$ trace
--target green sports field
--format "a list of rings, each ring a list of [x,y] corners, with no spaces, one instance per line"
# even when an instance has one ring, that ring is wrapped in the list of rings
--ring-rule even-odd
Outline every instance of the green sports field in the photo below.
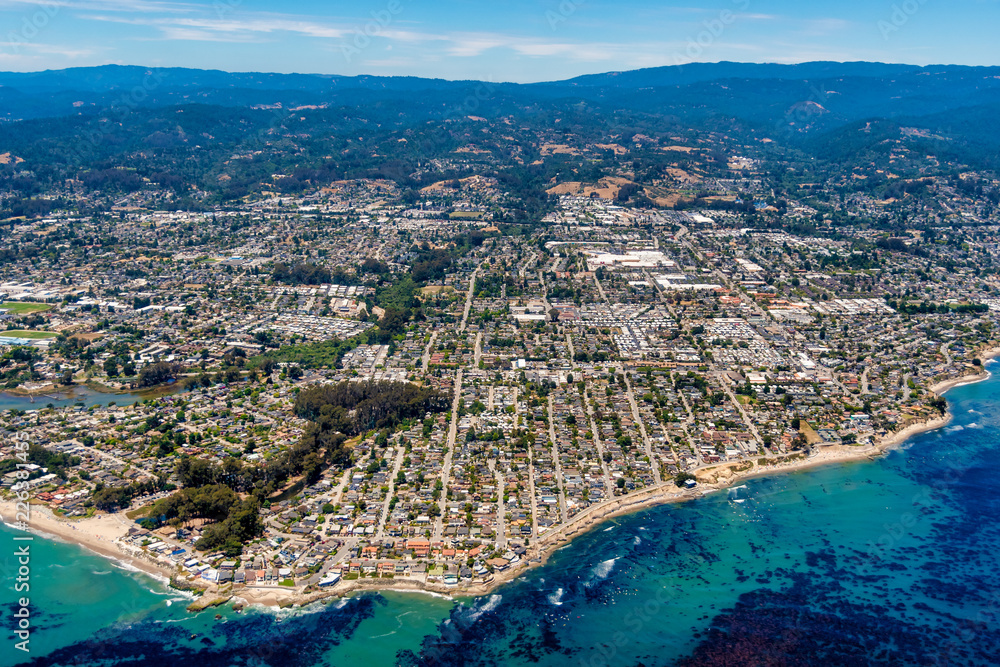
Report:
[[[22,330],[0,330],[0,337],[8,337],[28,339],[41,339],[54,338],[58,337],[58,334],[53,332]]]
[[[31,314],[48,310],[52,307],[50,304],[22,302],[5,302],[0,305],[0,309],[7,310],[10,314],[19,315]]]

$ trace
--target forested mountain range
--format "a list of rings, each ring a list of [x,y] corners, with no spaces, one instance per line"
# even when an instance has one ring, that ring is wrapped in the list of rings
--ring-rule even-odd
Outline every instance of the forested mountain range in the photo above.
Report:
[[[219,71],[113,65],[27,73],[0,73],[0,109],[5,120],[99,112],[107,107],[124,104],[139,108],[195,103],[224,106],[302,105],[359,106],[415,98],[414,92],[431,98],[430,110],[469,93],[478,97],[497,96],[524,105],[585,100],[602,106],[648,112],[669,110],[680,116],[698,116],[701,108],[722,115],[740,111],[749,118],[765,119],[780,117],[792,104],[808,102],[818,103],[840,120],[907,115],[920,116],[960,107],[1000,103],[1000,67],[932,66],[820,62],[788,65],[721,62],[701,63],[589,75],[563,81],[531,84],[445,80],[408,77],[344,76],[313,74],[235,73]]]
[[[1000,168],[1000,135],[993,127],[1000,110],[1000,67],[928,66],[821,62],[787,65],[722,62],[596,74],[556,82],[523,84],[394,77],[243,73],[188,69],[109,66],[28,73],[0,73],[0,157],[0,188],[9,192],[7,214],[31,213],[31,198],[68,179],[102,192],[128,191],[151,184],[175,190],[181,206],[193,190],[209,194],[209,202],[240,197],[277,181],[278,191],[294,191],[342,178],[388,178],[408,189],[485,170],[505,176],[508,188],[538,194],[551,179],[597,180],[618,157],[593,147],[628,143],[637,170],[661,170],[662,147],[678,142],[703,148],[703,173],[726,164],[719,150],[740,150],[763,160],[778,155],[803,162],[818,173],[852,163],[884,168],[894,152],[893,169],[907,175],[906,153],[939,155],[975,169]],[[545,145],[567,145],[569,149],[546,152]]]

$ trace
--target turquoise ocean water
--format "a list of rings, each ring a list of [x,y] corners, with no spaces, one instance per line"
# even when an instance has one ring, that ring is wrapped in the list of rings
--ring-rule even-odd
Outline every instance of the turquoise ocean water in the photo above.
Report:
[[[955,389],[947,396],[956,419],[946,428],[916,437],[883,458],[752,480],[743,487],[679,505],[658,507],[605,523],[556,552],[546,565],[480,599],[449,600],[422,594],[374,593],[291,611],[215,609],[197,614],[186,613],[187,598],[144,575],[123,570],[72,545],[37,538],[33,544],[31,654],[14,651],[14,530],[0,529],[0,574],[5,580],[1,622],[8,640],[0,649],[0,665],[465,665],[1000,665],[1000,378]]]

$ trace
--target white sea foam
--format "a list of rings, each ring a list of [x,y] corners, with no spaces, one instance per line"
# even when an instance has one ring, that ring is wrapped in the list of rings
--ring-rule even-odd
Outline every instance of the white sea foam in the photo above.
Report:
[[[196,599],[195,592],[179,590],[168,587],[166,589],[159,591],[152,589],[148,589],[152,594],[164,597],[169,597],[168,602],[187,602]]]
[[[130,573],[134,575],[140,575],[152,579],[161,584],[165,588],[159,591],[152,589],[148,589],[152,593],[158,595],[174,595],[176,591],[167,590],[170,580],[166,576],[149,572],[135,566],[130,563],[114,558],[109,558],[112,566]]]
[[[46,540],[63,544],[75,544],[75,543],[68,541],[57,535],[51,534],[39,529],[34,526],[29,526],[29,532]],[[4,525],[12,529],[20,531],[21,529],[4,521]],[[83,545],[77,545],[85,548],[87,548]]]
[[[419,594],[439,598],[451,601],[455,598],[448,595],[428,590],[414,589],[407,589],[393,590],[391,589],[387,592],[405,594]]]
[[[481,605],[475,606],[470,608],[468,613],[465,618],[470,623],[472,623],[479,619],[483,614],[495,610],[499,605],[502,600],[502,595],[498,594],[494,594],[489,596]]]
[[[591,575],[585,583],[585,587],[590,587],[607,578],[611,573],[618,558],[611,558],[600,563],[592,568]]]
[[[639,536],[635,536],[633,540],[633,546],[637,546],[641,544],[641,539]]]
[[[244,603],[244,611],[256,611],[260,613],[266,613],[276,615],[279,610],[277,608],[255,602],[251,603],[242,598],[234,597],[232,601]]]
[[[562,597],[564,593],[564,588],[558,588],[553,594],[549,595],[547,598],[551,605],[560,606],[563,604]]]
[[[136,567],[130,563],[125,562],[117,559],[111,559],[111,564],[119,569],[127,571],[133,573],[144,573],[144,571]]]
[[[322,612],[324,608],[323,600],[321,599],[303,606],[299,606],[282,608],[277,608],[259,603],[247,603],[246,599],[234,597],[232,601],[238,601],[245,604],[244,610],[252,610],[274,616],[277,623],[281,623],[294,618]],[[350,601],[346,598],[342,598],[335,603],[335,608],[341,608]]]
[[[332,602],[326,602],[331,598],[323,598],[302,606],[279,608],[257,602],[250,602],[244,598],[237,596],[231,600],[235,603],[240,603],[244,605],[244,611],[254,611],[275,616],[278,622],[282,622],[291,618],[322,612],[327,606],[336,609],[340,609],[351,603],[352,598],[346,597],[339,598]]]

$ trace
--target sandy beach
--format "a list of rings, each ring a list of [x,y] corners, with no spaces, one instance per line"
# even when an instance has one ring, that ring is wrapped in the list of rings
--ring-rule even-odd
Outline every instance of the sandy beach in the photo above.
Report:
[[[942,397],[948,391],[956,387],[983,381],[990,377],[990,373],[984,366],[982,371],[978,373],[966,375],[959,377],[946,379],[931,386],[928,390]],[[1000,347],[994,347],[979,351],[977,355],[984,364],[990,360],[1000,356]]]
[[[138,555],[127,552],[114,541],[127,534],[128,529],[133,526],[132,521],[115,514],[102,514],[85,519],[69,520],[58,518],[44,505],[32,504],[28,525],[31,532],[44,536],[53,536],[64,541],[76,544],[102,556],[113,560],[125,566],[140,570],[161,579],[169,579],[173,573],[167,568]],[[15,525],[16,509],[15,503],[5,500],[0,500],[0,514],[4,522],[11,525]]]

